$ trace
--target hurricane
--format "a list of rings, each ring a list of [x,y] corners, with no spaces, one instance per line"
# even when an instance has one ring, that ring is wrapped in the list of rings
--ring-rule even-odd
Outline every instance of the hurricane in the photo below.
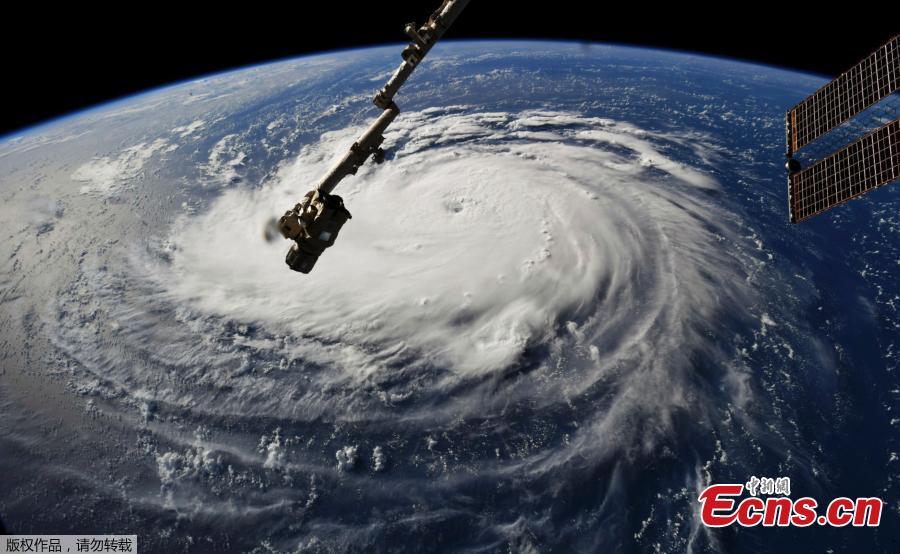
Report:
[[[267,218],[293,203],[360,131],[354,127],[328,133],[301,151],[266,187],[227,190],[205,213],[179,219],[158,249],[132,254],[119,276],[100,269],[90,280],[117,329],[121,349],[151,363],[139,366],[120,362],[122,352],[97,349],[98,359],[81,360],[137,405],[146,432],[175,443],[154,451],[165,493],[156,500],[178,510],[243,516],[285,502],[280,487],[238,507],[215,494],[218,480],[255,487],[262,480],[310,482],[301,512],[322,487],[315,479],[336,479],[335,489],[358,488],[377,505],[405,495],[423,529],[440,522],[484,517],[449,498],[487,482],[521,481],[525,485],[589,467],[638,463],[672,447],[684,449],[692,433],[715,432],[723,409],[748,403],[747,369],[732,364],[727,340],[709,334],[710,322],[751,317],[741,309],[753,300],[744,257],[734,248],[738,230],[712,203],[721,186],[712,175],[663,153],[665,148],[689,148],[700,160],[717,154],[698,137],[649,133],[626,123],[565,112],[481,112],[459,106],[408,113],[386,137],[391,150],[385,164],[366,166],[341,192],[354,217],[313,274],[299,278],[284,271],[284,242],[266,243],[260,231]],[[327,535],[339,545],[374,544],[391,530],[334,524]],[[260,435],[240,449],[208,441],[220,431],[258,427]],[[522,540],[519,517],[484,525],[499,541]],[[164,423],[170,414],[189,411],[199,430],[186,438]],[[59,329],[61,343],[85,353],[85,328]],[[612,496],[623,484],[615,471],[604,479]],[[696,473],[684,485],[700,486]],[[170,317],[184,326],[163,325]]]

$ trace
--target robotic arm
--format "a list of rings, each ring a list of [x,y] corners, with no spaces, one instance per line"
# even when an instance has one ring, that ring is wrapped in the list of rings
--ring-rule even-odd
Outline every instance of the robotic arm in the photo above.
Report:
[[[405,32],[412,42],[402,51],[403,61],[385,85],[374,97],[374,104],[384,111],[350,148],[348,152],[321,178],[313,190],[307,193],[303,200],[282,216],[277,223],[278,230],[283,237],[295,241],[286,257],[286,263],[294,271],[309,273],[324,250],[333,245],[343,224],[352,217],[340,197],[330,194],[344,177],[355,174],[370,156],[377,163],[384,161],[384,150],[380,147],[384,140],[383,133],[400,112],[393,99],[395,95],[425,56],[455,20],[470,0],[444,0],[441,6],[419,29],[412,23],[406,25]]]

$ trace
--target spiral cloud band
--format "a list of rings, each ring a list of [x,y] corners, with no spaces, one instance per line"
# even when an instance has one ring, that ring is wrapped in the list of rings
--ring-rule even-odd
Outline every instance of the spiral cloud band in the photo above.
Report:
[[[689,451],[695,431],[716,433],[724,415],[748,401],[747,373],[721,329],[754,302],[738,230],[723,204],[719,184],[704,161],[719,155],[705,137],[651,132],[623,123],[563,111],[484,112],[459,106],[404,114],[386,137],[388,160],[366,166],[338,189],[354,217],[308,277],[294,274],[283,265],[288,242],[263,240],[265,221],[294,204],[360,132],[357,127],[326,133],[259,188],[227,187],[198,213],[186,213],[150,249],[131,253],[125,272],[82,264],[85,278],[60,300],[59,314],[71,313],[89,296],[108,315],[116,349],[85,349],[99,335],[93,324],[59,326],[55,342],[87,370],[76,386],[135,407],[145,449],[158,468],[163,508],[218,517],[247,517],[290,508],[292,514],[316,512],[319,537],[337,548],[385,539],[391,527],[328,524],[327,499],[360,490],[372,505],[397,506],[398,496],[418,507],[411,516],[425,527],[455,518],[480,518],[459,500],[480,495],[479,483],[519,482],[523,487],[577,487],[602,467],[604,496],[620,493],[626,481],[618,467],[680,445]],[[517,541],[539,522],[512,522],[504,515],[491,533]],[[701,460],[687,459],[686,486],[695,487]],[[239,509],[220,496],[223,487],[242,498]]]
[[[265,220],[294,203],[359,132],[354,128],[325,134],[319,143],[306,147],[272,185],[254,190],[229,189],[204,215],[185,218],[170,238],[171,264],[156,273],[172,298],[199,311],[261,324],[274,333],[298,338],[285,354],[330,369],[318,377],[345,390],[383,380],[380,400],[437,395],[467,381],[478,381],[518,365],[529,348],[547,346],[573,360],[563,376],[538,387],[518,383],[509,394],[533,396],[536,403],[557,402],[559,393],[579,394],[624,362],[668,366],[661,354],[673,355],[672,363],[696,341],[692,322],[712,318],[743,292],[726,283],[741,283],[740,268],[722,243],[729,231],[714,224],[723,217],[704,198],[719,188],[711,175],[673,160],[662,149],[684,143],[683,137],[653,135],[625,124],[568,113],[530,111],[516,114],[471,112],[462,106],[404,114],[386,140],[392,151],[386,164],[368,165],[339,189],[354,216],[312,274],[301,278],[287,272],[282,261],[287,243],[264,244],[259,235]],[[465,395],[449,401],[456,409],[511,400],[478,392],[478,405]],[[340,402],[328,409],[356,409],[354,403]],[[716,276],[705,268],[717,266]]]

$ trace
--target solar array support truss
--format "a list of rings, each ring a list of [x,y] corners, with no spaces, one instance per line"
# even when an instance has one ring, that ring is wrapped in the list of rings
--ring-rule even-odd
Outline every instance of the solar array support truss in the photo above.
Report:
[[[866,192],[900,178],[900,136],[898,119],[894,119],[883,126],[847,145],[806,168],[800,168],[793,158],[794,154],[852,118],[900,90],[900,34],[871,54],[789,110],[786,115],[786,137],[789,174],[788,181],[788,200],[791,222],[796,223],[843,203]]]

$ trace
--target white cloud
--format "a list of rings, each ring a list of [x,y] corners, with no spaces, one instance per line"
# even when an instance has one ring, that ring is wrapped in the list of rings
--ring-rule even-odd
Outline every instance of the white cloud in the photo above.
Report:
[[[338,471],[349,471],[353,469],[358,459],[358,446],[354,445],[347,445],[336,452],[335,456],[338,463]]]
[[[180,138],[185,138],[193,134],[202,128],[207,124],[203,119],[194,121],[187,125],[175,127],[170,131],[174,134],[178,134]]]
[[[114,195],[141,175],[145,165],[157,152],[168,151],[169,143],[165,140],[160,138],[150,142],[143,142],[128,148],[115,157],[104,156],[95,158],[77,168],[71,175],[72,180],[85,183],[78,191],[83,194],[94,194],[104,196]]]
[[[225,136],[214,145],[209,154],[208,163],[203,166],[204,171],[212,182],[224,186],[237,182],[240,178],[247,155],[241,147],[239,134],[230,134]]]

